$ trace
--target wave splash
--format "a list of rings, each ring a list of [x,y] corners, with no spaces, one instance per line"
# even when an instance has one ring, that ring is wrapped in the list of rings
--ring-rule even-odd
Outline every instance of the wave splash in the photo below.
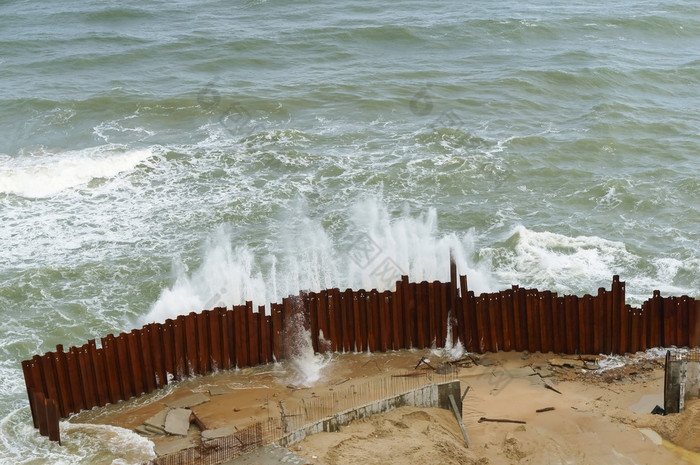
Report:
[[[125,151],[109,145],[74,151],[69,151],[56,154],[42,154],[42,156],[32,157],[30,161],[23,160],[0,168],[0,193],[13,194],[28,198],[41,198],[50,197],[70,188],[78,187],[98,178],[111,178],[122,172],[133,170],[142,162],[151,157],[153,153],[152,149],[132,150]]]

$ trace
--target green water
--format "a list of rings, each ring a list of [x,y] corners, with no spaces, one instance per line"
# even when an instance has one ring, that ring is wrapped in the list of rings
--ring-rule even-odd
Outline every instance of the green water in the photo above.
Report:
[[[449,249],[456,250],[459,268],[478,292],[518,284],[580,295],[608,285],[614,273],[627,282],[628,303],[637,305],[658,288],[665,295],[700,295],[700,165],[696,160],[700,141],[700,9],[693,1],[637,2],[617,0],[596,6],[587,2],[335,2],[107,2],[47,4],[13,0],[0,5],[0,381],[0,463],[135,463],[142,459],[146,446],[127,433],[63,424],[64,447],[50,444],[33,430],[19,362],[61,344],[68,346],[216,303],[235,304],[251,299],[261,305],[302,289],[330,287],[387,288],[403,272],[415,279],[447,279]],[[391,263],[388,274],[377,271],[382,263]]]

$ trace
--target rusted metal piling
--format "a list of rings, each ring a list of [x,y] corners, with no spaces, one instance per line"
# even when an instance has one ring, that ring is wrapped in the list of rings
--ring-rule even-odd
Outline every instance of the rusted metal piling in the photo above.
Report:
[[[310,331],[314,351],[383,351],[446,345],[450,327],[453,343],[459,340],[469,352],[522,350],[564,353],[608,353],[621,354],[661,346],[700,346],[700,302],[688,296],[662,298],[658,290],[638,309],[625,304],[625,283],[614,275],[610,291],[600,287],[596,295],[579,297],[514,286],[508,290],[476,296],[467,287],[467,276],[458,276],[456,266],[451,260],[450,282],[410,282],[406,275],[396,282],[395,291],[328,289],[291,296],[270,305],[267,316],[262,305],[254,313],[252,301],[229,309],[219,308],[181,316],[115,336],[111,334],[101,339],[101,348],[93,340],[67,351],[60,345],[53,351],[22,362],[34,426],[51,440],[59,440],[58,421],[73,413],[147,393],[185,377],[279,361],[293,354],[295,338],[300,338],[301,328]]]

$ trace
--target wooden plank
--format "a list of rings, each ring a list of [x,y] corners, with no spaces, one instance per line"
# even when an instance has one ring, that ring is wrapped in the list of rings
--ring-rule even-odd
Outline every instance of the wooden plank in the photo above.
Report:
[[[185,379],[188,373],[188,366],[186,350],[186,316],[180,314],[173,322],[172,326],[174,366],[174,375],[177,380]]]
[[[654,289],[651,301],[651,312],[650,333],[651,347],[663,347],[664,345],[663,335],[664,331],[663,322],[663,315],[662,300],[660,295],[660,291]]]
[[[559,297],[556,293],[552,293],[552,304],[555,338],[555,351],[558,353],[567,353],[566,338],[566,317],[564,305],[564,297]]]
[[[613,276],[613,281],[611,289],[612,301],[610,309],[612,317],[611,336],[612,334],[612,353],[617,354],[621,354],[621,339],[622,335],[621,326],[621,312],[619,286],[619,275]]]
[[[330,336],[329,313],[328,308],[328,299],[329,295],[328,290],[322,290],[317,296],[317,317],[318,321],[319,335],[324,341],[319,343],[319,352],[326,352],[330,350],[329,338]]]
[[[138,396],[145,392],[142,368],[142,361],[140,352],[137,341],[137,337],[135,333],[136,329],[130,333],[126,334],[127,350],[130,363],[130,368],[135,396]]]
[[[46,352],[41,358],[41,367],[46,388],[45,393],[45,397],[49,399],[57,399],[59,396],[54,356],[54,352]]]
[[[640,324],[640,345],[638,350],[642,351],[646,351],[649,347],[648,331],[649,327],[649,302],[648,300],[642,303],[640,315],[641,315]]]
[[[32,370],[31,368],[32,364],[32,360],[25,360],[21,362],[25,383],[25,387],[28,395],[28,399],[30,406],[30,410],[32,417],[34,427],[37,428],[38,426],[38,419],[36,411],[36,407],[33,394],[35,382],[32,375]]]
[[[351,319],[349,319],[347,315],[351,314],[350,310],[352,306],[352,293],[349,300],[347,291],[339,292],[338,310],[339,315],[338,317],[340,322],[338,334],[339,338],[339,349],[346,353],[351,350],[352,340],[354,340],[354,332],[352,332],[352,326]]]
[[[640,329],[641,311],[638,309],[634,309],[628,306],[627,307],[628,319],[630,327],[630,335],[628,344],[628,351],[631,353],[635,353],[639,350],[640,346]]]
[[[180,324],[184,324],[184,339],[185,365],[187,376],[193,376],[200,373],[199,365],[198,348],[197,316],[195,312],[190,312],[189,314],[184,316]]]
[[[380,313],[378,300],[379,296],[377,289],[372,289],[366,296],[367,333],[367,347],[370,352],[375,352],[379,350],[380,343],[378,344],[381,333],[381,329],[378,324],[378,317]]]
[[[408,348],[420,347],[418,342],[417,329],[417,321],[418,319],[416,297],[416,283],[410,283],[407,277],[402,277],[402,282],[404,302],[404,323],[405,347]]]
[[[471,443],[466,431],[465,427],[462,421],[461,415],[454,397],[452,394],[449,394],[449,398],[451,407],[454,414],[456,418],[466,444],[467,448],[471,448]]]
[[[502,325],[503,343],[503,351],[511,351],[514,347],[514,333],[513,326],[514,322],[512,290],[506,290],[499,293],[500,299],[500,309]]]
[[[531,289],[526,291],[526,310],[528,326],[528,350],[533,353],[541,350],[540,328],[539,311],[539,296],[536,289]]]
[[[428,344],[428,338],[429,332],[426,321],[428,312],[426,311],[428,295],[427,282],[424,281],[420,283],[411,283],[409,286],[409,300],[413,302],[412,321],[414,327],[412,333],[412,347],[419,348],[425,348]]]
[[[679,300],[679,324],[678,328],[680,332],[679,346],[688,347],[690,343],[690,329],[691,325],[690,316],[690,299],[687,295],[683,295]]]
[[[40,435],[44,436],[48,436],[48,419],[46,407],[46,399],[43,393],[39,391],[34,392],[34,402],[37,406],[38,418],[38,424]]]
[[[271,317],[265,314],[265,306],[259,306],[258,309],[259,323],[261,352],[260,363],[265,364],[272,362],[271,330]]]
[[[250,366],[255,366],[259,364],[260,358],[260,351],[258,333],[258,318],[253,312],[253,305],[252,301],[246,301],[246,319],[248,339],[248,354]]]
[[[141,330],[136,333],[139,335],[139,345],[142,351],[144,376],[146,392],[149,393],[156,389],[156,372],[153,361],[153,355],[150,342],[151,340],[150,333],[151,329],[149,325],[145,325]]]
[[[121,384],[119,379],[120,375],[120,371],[117,362],[117,356],[114,336],[110,334],[100,340],[101,342],[105,356],[105,370],[107,375],[110,403],[116,403],[124,398],[124,397],[121,391]]]
[[[513,285],[511,291],[511,297],[513,324],[511,331],[512,337],[512,345],[515,351],[522,351],[527,349],[527,346],[524,342],[524,335],[526,332],[526,324],[522,324],[521,313],[522,313],[522,309],[519,296],[520,290],[519,286]]]
[[[428,347],[439,347],[439,331],[438,331],[440,315],[438,296],[438,292],[434,282],[424,282],[423,292],[425,292],[424,298],[425,300],[426,320],[424,329],[427,330],[427,337],[424,338]]]
[[[60,438],[59,421],[59,409],[56,400],[51,398],[52,399],[44,399],[45,404],[47,421],[47,435],[50,441],[56,441],[61,444]]]
[[[583,354],[589,353],[591,349],[588,345],[588,334],[589,330],[587,314],[587,310],[585,302],[585,296],[582,298],[578,298],[574,301],[577,305],[578,321],[578,327],[579,349],[580,353]]]
[[[499,350],[503,350],[503,327],[500,308],[500,295],[497,293],[492,293],[488,295],[488,316],[490,324],[489,326],[491,339],[491,343],[490,350],[493,352],[498,352]]]
[[[165,323],[163,324],[161,334],[163,342],[163,351],[164,367],[168,375],[175,377],[176,372],[175,367],[175,362],[173,334],[173,319],[166,319]],[[123,391],[125,395],[124,399],[128,398],[125,391]]]
[[[150,339],[150,345],[152,353],[153,368],[155,373],[155,388],[161,388],[167,384],[167,377],[164,365],[162,333],[162,325],[158,323],[149,324],[150,329],[149,333]]]
[[[354,332],[354,336],[353,344],[355,352],[362,352],[364,349],[362,314],[363,309],[361,308],[364,301],[364,290],[360,290],[352,293],[352,317]]]
[[[666,347],[671,346],[677,346],[676,335],[677,326],[676,321],[676,311],[677,313],[675,298],[671,297],[663,298],[663,311],[664,333],[664,344]]]
[[[380,310],[380,324],[381,328],[380,345],[380,349],[383,353],[391,349],[393,345],[394,335],[393,330],[394,328],[392,320],[394,306],[394,302],[392,301],[396,294],[386,289],[383,293],[379,294],[378,298]]]
[[[208,321],[209,325],[209,329],[210,355],[211,372],[215,372],[223,368],[223,361],[221,347],[222,343],[221,339],[221,324],[222,326],[220,308],[218,307],[213,309],[209,313],[209,317]]]
[[[329,326],[331,349],[334,352],[339,352],[343,350],[343,339],[341,326],[342,319],[342,315],[340,307],[341,295],[339,288],[334,288],[329,293]]]
[[[205,310],[195,315],[197,337],[198,361],[198,374],[206,374],[211,372],[211,365],[210,361],[211,355],[211,342],[209,339],[209,310]]]
[[[312,345],[314,353],[320,352],[319,345],[319,337],[318,314],[318,307],[317,309],[318,301],[317,294],[314,292],[309,292],[310,317],[311,335]]]
[[[88,344],[86,344],[76,350],[75,354],[77,354],[79,365],[81,382],[82,382],[85,395],[85,409],[89,409],[99,404],[98,403],[95,387],[95,379],[88,351]]]
[[[452,313],[456,321],[455,327],[453,329],[453,334],[455,338],[455,344],[458,340],[462,342],[463,346],[467,349],[468,341],[468,325],[465,318],[466,313],[465,310],[466,308],[465,303],[467,292],[467,281],[466,276],[460,276],[458,277],[459,281],[459,287],[460,291],[458,294],[457,300],[452,305]]]
[[[392,347],[395,351],[406,347],[405,344],[404,316],[403,283],[402,281],[396,281],[396,289],[392,297],[392,316],[391,320],[392,326]]]
[[[692,299],[691,304],[690,327],[689,338],[690,342],[689,343],[690,347],[700,347],[700,300]]]
[[[272,341],[273,354],[277,362],[281,361],[283,357],[282,320],[282,308],[279,304],[273,303],[271,307]]]
[[[438,323],[438,340],[437,347],[445,347],[447,340],[447,333],[448,323],[453,327],[453,333],[455,324],[449,320],[454,319],[456,324],[456,311],[452,310],[451,294],[454,289],[455,294],[454,299],[456,299],[456,284],[453,290],[451,283],[440,283],[439,281],[435,281],[436,290],[439,290],[439,303],[440,315]],[[455,339],[449,342],[453,345]]]
[[[74,412],[73,402],[72,402],[70,377],[65,354],[62,345],[57,345],[55,356],[55,363],[58,384],[59,398],[58,406],[60,415],[63,418],[67,418],[70,413]]]
[[[476,351],[479,353],[483,353],[491,349],[491,336],[489,314],[489,298],[488,294],[483,293],[475,299],[476,329]]]
[[[71,348],[69,352],[66,355],[66,361],[68,369],[69,377],[71,381],[71,391],[72,401],[75,413],[86,408],[86,405],[84,389],[80,375],[80,371],[79,362],[74,348]]]
[[[101,407],[109,403],[109,394],[106,379],[106,374],[104,366],[104,361],[96,346],[95,340],[90,340],[88,344],[88,350],[89,362],[92,368],[93,375],[95,380],[95,396],[97,401],[97,405]]]
[[[554,334],[553,333],[553,320],[551,300],[551,291],[542,291],[539,296],[541,338],[542,352],[544,353],[553,351]]]
[[[565,329],[566,328],[565,334],[566,342],[566,352],[570,354],[575,354],[578,349],[578,318],[577,307],[575,310],[573,303],[573,295],[567,295],[563,297],[564,301]]]
[[[628,312],[626,311],[625,296],[625,282],[619,281],[618,277],[617,284],[618,301],[617,304],[617,311],[619,315],[619,353],[622,354],[629,352],[629,337],[630,323],[628,319]]]

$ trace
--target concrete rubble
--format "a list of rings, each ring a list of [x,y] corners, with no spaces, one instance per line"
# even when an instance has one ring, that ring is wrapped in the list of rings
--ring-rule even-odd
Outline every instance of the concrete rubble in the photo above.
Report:
[[[192,412],[188,409],[180,408],[171,409],[167,414],[165,424],[165,432],[172,435],[186,436],[190,423],[190,417]]]

